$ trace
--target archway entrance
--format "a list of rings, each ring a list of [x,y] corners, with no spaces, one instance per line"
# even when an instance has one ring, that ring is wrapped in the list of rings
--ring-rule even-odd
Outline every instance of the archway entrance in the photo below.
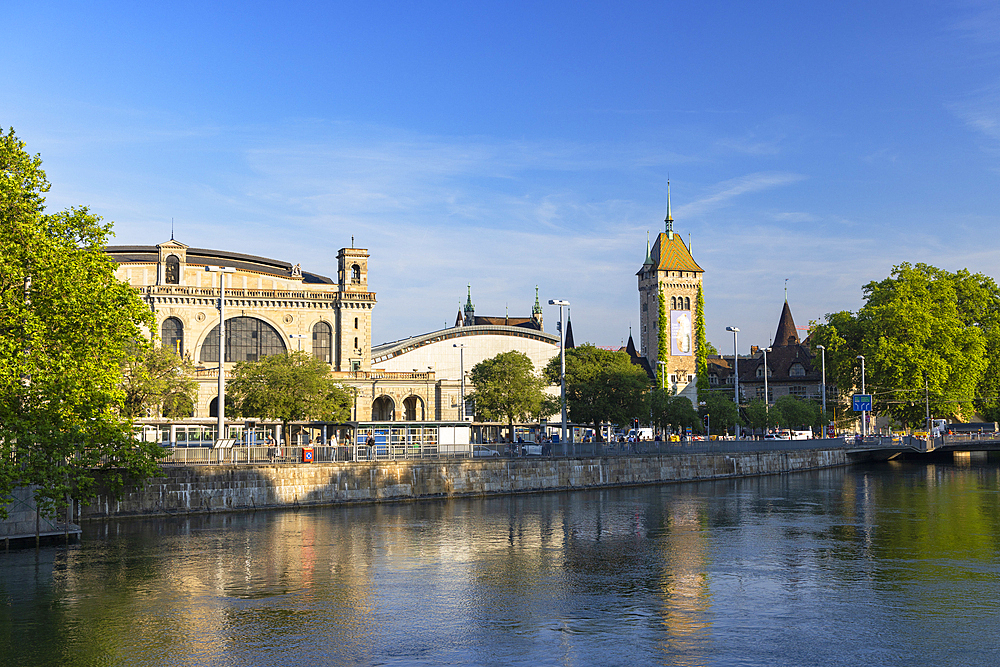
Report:
[[[412,395],[404,400],[404,421],[424,421],[424,406],[421,398],[414,395]]]
[[[372,421],[394,421],[395,417],[394,413],[395,409],[394,401],[388,396],[383,395],[376,399],[372,405]]]

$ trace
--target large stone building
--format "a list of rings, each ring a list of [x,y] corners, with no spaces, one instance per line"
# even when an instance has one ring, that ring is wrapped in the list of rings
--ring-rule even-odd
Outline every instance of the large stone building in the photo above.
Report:
[[[641,269],[637,272],[640,310],[640,344],[638,353],[647,360],[649,367],[658,378],[662,370],[666,385],[698,404],[695,379],[696,367],[694,351],[695,338],[694,323],[698,289],[702,282],[704,270],[694,260],[689,247],[673,230],[673,220],[670,210],[669,187],[668,183],[668,201],[665,230],[657,235],[652,247],[647,243],[647,254]],[[668,320],[666,330],[669,341],[669,351],[666,357],[661,359],[659,353],[659,291],[663,292]]]
[[[552,357],[559,354],[559,336],[544,332],[542,313],[537,286],[531,317],[475,315],[475,307],[472,302],[470,285],[465,306],[460,310],[454,327],[427,333],[375,346],[372,350],[372,366],[374,370],[400,373],[425,371],[434,373],[440,381],[460,385],[463,373],[467,378],[473,366],[502,352],[517,351],[524,353],[532,362],[536,371],[540,371]],[[567,328],[567,345],[571,345],[571,329]],[[470,405],[462,415],[472,414]]]
[[[773,342],[767,350],[756,345],[750,345],[749,354],[739,356],[738,365],[741,402],[765,398],[765,372],[767,375],[766,390],[768,403],[772,405],[781,397],[787,395],[818,401],[822,401],[822,370],[820,361],[815,356],[807,339],[800,340],[787,300],[783,305]],[[733,356],[718,355],[708,358],[710,388],[716,389],[733,388]],[[832,403],[836,396],[835,388],[827,386],[827,402]]]
[[[228,374],[239,361],[254,361],[268,355],[298,349],[329,363],[333,377],[349,388],[354,395],[353,421],[452,421],[461,417],[461,378],[478,362],[509,350],[525,352],[539,370],[559,351],[559,337],[542,331],[542,314],[537,292],[531,317],[476,317],[470,291],[464,314],[454,327],[372,347],[371,326],[376,297],[368,286],[368,251],[360,248],[341,248],[336,279],[308,272],[287,262],[226,251],[191,248],[173,239],[155,246],[110,246],[105,251],[118,265],[116,276],[133,286],[152,310],[161,344],[170,347],[195,364],[198,393],[192,417],[205,418],[216,416],[219,349],[219,279],[225,279],[225,366]],[[232,272],[213,271],[224,266]]]
[[[302,270],[297,264],[233,252],[192,248],[172,239],[155,246],[110,246],[105,251],[118,265],[116,276],[133,286],[153,311],[160,341],[194,363],[199,386],[193,417],[208,417],[216,414],[219,349],[219,302],[220,280],[225,280],[225,306],[226,322],[225,363],[227,374],[238,361],[255,361],[266,355],[297,349],[328,362],[334,377],[348,386],[354,395],[354,420],[456,419],[458,411],[458,382],[439,381],[432,371],[397,373],[371,370],[371,321],[377,295],[368,288],[368,251],[360,248],[340,248],[336,280]],[[233,272],[212,271],[212,267],[226,267]]]

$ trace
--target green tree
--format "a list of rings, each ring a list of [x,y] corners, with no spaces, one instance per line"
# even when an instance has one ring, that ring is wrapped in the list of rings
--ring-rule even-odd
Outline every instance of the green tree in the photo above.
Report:
[[[710,389],[710,384],[708,374],[708,363],[709,345],[706,340],[703,304],[703,291],[700,282],[697,288],[695,319],[696,380],[698,402],[704,401]]]
[[[969,418],[976,409],[1000,412],[1000,360],[995,353],[1000,352],[1000,291],[992,278],[962,270],[952,273],[927,265],[905,263],[893,268],[889,278],[863,286],[865,304],[857,313],[841,312],[827,315],[825,324],[816,325],[810,338],[813,344],[826,346],[828,376],[845,395],[861,385],[859,354],[865,357],[867,392],[873,394],[873,410],[908,426],[921,426],[925,418],[924,398],[925,378],[933,417]]]
[[[468,396],[475,402],[477,417],[492,421],[504,421],[508,422],[510,439],[514,439],[514,421],[533,418],[551,407],[551,402],[542,390],[545,381],[535,373],[533,364],[527,355],[518,351],[502,352],[492,358],[481,361],[472,368],[470,378],[475,390]]]
[[[184,416],[185,406],[194,402],[197,383],[190,377],[194,368],[191,363],[179,357],[173,350],[144,343],[136,346],[135,352],[124,360],[122,371],[122,386],[124,393],[123,414],[130,419],[158,413],[168,416]]]
[[[662,284],[658,284],[658,292],[657,351],[657,362],[669,360],[670,348],[668,329],[668,319],[666,311],[666,307],[665,296]],[[658,376],[661,386],[665,385],[666,366],[658,364]]]
[[[238,413],[247,416],[281,420],[286,430],[286,443],[289,439],[288,422],[310,419],[320,421],[342,422],[349,419],[352,396],[342,385],[330,376],[329,365],[305,352],[294,351],[286,354],[269,355],[258,361],[237,363],[227,387],[227,399],[232,398]]]
[[[650,408],[653,422],[661,428],[674,427],[680,429],[690,426],[702,430],[699,415],[688,398],[676,395],[669,390],[664,390],[657,388],[649,392]]]
[[[824,426],[825,422],[821,406],[814,401],[801,399],[790,395],[786,395],[779,398],[772,409],[777,408],[780,412],[780,424],[793,429],[810,429]]]
[[[49,516],[65,505],[67,498],[85,500],[95,496],[98,477],[115,494],[128,482],[155,475],[161,450],[157,444],[137,442],[125,413],[120,371],[135,352],[134,340],[144,340],[143,329],[152,325],[151,313],[129,286],[115,278],[115,266],[102,251],[112,230],[84,207],[46,214],[44,193],[50,188],[38,156],[30,156],[12,129],[7,134],[0,130],[0,389],[0,499],[18,486],[33,485],[38,508]],[[4,500],[0,500],[0,515],[6,515]]]
[[[567,400],[571,420],[578,423],[587,423],[594,426],[595,432],[600,433],[600,423],[625,424],[648,415],[648,405],[646,395],[650,385],[647,373],[633,364],[626,353],[600,349],[588,343],[566,351],[566,368]],[[545,368],[546,377],[554,383],[559,381],[560,360],[554,357]]]
[[[729,429],[738,424],[742,427],[744,423],[730,393],[723,391],[710,391],[706,397],[704,406],[699,406],[699,413],[703,419],[706,414],[710,416],[711,434],[720,435],[727,433]]]

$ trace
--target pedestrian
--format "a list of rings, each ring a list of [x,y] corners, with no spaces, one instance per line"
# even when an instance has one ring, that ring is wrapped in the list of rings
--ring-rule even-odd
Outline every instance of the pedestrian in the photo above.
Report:
[[[274,437],[269,435],[267,439],[268,456],[270,463],[274,463],[277,454]]]

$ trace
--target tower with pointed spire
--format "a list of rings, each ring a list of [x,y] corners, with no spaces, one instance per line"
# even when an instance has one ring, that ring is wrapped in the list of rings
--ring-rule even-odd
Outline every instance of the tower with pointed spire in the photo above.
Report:
[[[659,362],[664,362],[665,386],[691,398],[696,405],[694,337],[694,314],[697,307],[698,286],[702,283],[704,271],[693,258],[690,248],[674,230],[674,220],[672,216],[669,180],[667,186],[667,206],[664,231],[656,235],[651,246],[648,237],[646,256],[641,268],[637,273],[640,309],[639,355],[645,359],[651,372],[659,376],[661,369]],[[659,295],[663,291],[667,321],[665,328],[668,354],[660,359],[659,333],[660,329]]]
[[[471,326],[475,324],[475,307],[471,300],[471,282],[467,287],[467,300],[463,310],[464,318],[463,326]]]
[[[539,288],[536,284],[536,290],[535,301],[532,310],[532,320],[537,323],[539,330],[543,330],[543,318],[542,307],[539,300]]]

